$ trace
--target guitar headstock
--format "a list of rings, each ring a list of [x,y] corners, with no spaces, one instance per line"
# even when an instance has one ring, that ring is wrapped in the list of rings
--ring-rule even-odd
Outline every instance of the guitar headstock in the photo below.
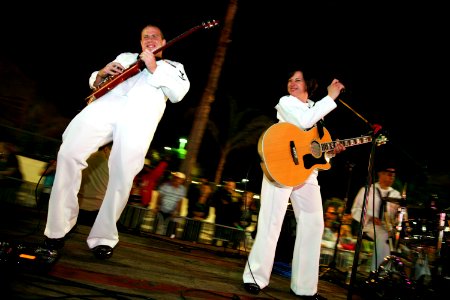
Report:
[[[387,140],[388,141],[387,137],[383,135],[379,135],[376,139],[375,141],[377,146],[379,146],[385,144],[386,144]]]
[[[210,21],[204,22],[202,24],[202,27],[206,29],[213,28],[213,27],[218,26],[219,22],[215,20]]]

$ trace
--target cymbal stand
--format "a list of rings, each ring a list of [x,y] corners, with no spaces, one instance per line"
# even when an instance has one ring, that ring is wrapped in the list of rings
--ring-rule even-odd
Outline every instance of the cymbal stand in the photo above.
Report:
[[[443,275],[443,268],[442,266],[444,265],[443,260],[443,254],[441,250],[443,241],[445,225],[446,214],[445,212],[441,212],[439,213],[438,234],[437,239],[436,251],[438,266],[436,269],[436,275],[440,277]]]
[[[337,236],[335,244],[334,249],[333,257],[327,268],[319,274],[319,278],[338,284],[345,282],[347,271],[343,271],[337,268],[336,263],[337,256],[338,252],[338,245],[340,241],[341,230],[342,224],[343,215],[345,214],[351,183],[351,176],[354,165],[350,163],[347,165],[349,172],[349,176],[347,189],[342,212],[338,214],[338,221]]]
[[[400,236],[403,230],[403,226],[404,220],[406,213],[406,207],[403,206],[398,208],[397,223],[394,230],[395,237],[394,242],[395,240],[395,244],[393,249],[390,250],[394,252],[394,254],[399,252],[399,248]]]

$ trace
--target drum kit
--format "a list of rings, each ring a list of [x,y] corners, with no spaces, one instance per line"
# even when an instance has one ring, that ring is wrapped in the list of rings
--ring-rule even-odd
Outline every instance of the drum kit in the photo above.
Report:
[[[371,271],[363,286],[369,290],[369,294],[373,295],[372,299],[420,299],[430,291],[439,290],[446,290],[450,276],[450,249],[448,245],[450,238],[446,236],[450,221],[449,216],[450,212],[444,211],[436,213],[437,209],[432,209],[427,218],[409,218],[408,209],[414,212],[414,207],[406,207],[406,197],[400,199],[392,198],[383,199],[399,205],[395,218],[390,225],[391,231],[390,240],[391,254],[385,258],[376,271]],[[417,207],[421,213],[428,209]]]
[[[393,242],[391,248],[392,257],[403,259],[405,266],[410,266],[409,277],[417,281],[422,280],[431,281],[431,270],[434,270],[433,274],[439,277],[448,276],[450,271],[448,267],[448,244],[450,240],[447,233],[450,222],[448,219],[446,210],[439,212],[434,205],[430,208],[419,208],[420,211],[430,211],[427,215],[415,218],[409,218],[408,213],[408,208],[412,211],[414,207],[407,207],[405,198],[384,198],[385,201],[391,202],[399,205],[395,220],[393,225],[391,234]]]

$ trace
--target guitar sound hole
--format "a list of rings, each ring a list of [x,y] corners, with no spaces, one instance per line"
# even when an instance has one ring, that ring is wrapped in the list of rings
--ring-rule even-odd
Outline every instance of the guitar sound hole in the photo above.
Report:
[[[313,141],[310,146],[310,150],[313,157],[318,158],[320,158],[322,154],[320,143],[316,142],[318,141]]]

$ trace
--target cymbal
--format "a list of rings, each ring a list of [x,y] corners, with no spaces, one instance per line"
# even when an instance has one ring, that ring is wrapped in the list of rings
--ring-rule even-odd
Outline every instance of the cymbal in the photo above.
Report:
[[[385,200],[385,201],[397,204],[404,204],[406,201],[401,198],[400,198],[384,197],[383,200]]]

